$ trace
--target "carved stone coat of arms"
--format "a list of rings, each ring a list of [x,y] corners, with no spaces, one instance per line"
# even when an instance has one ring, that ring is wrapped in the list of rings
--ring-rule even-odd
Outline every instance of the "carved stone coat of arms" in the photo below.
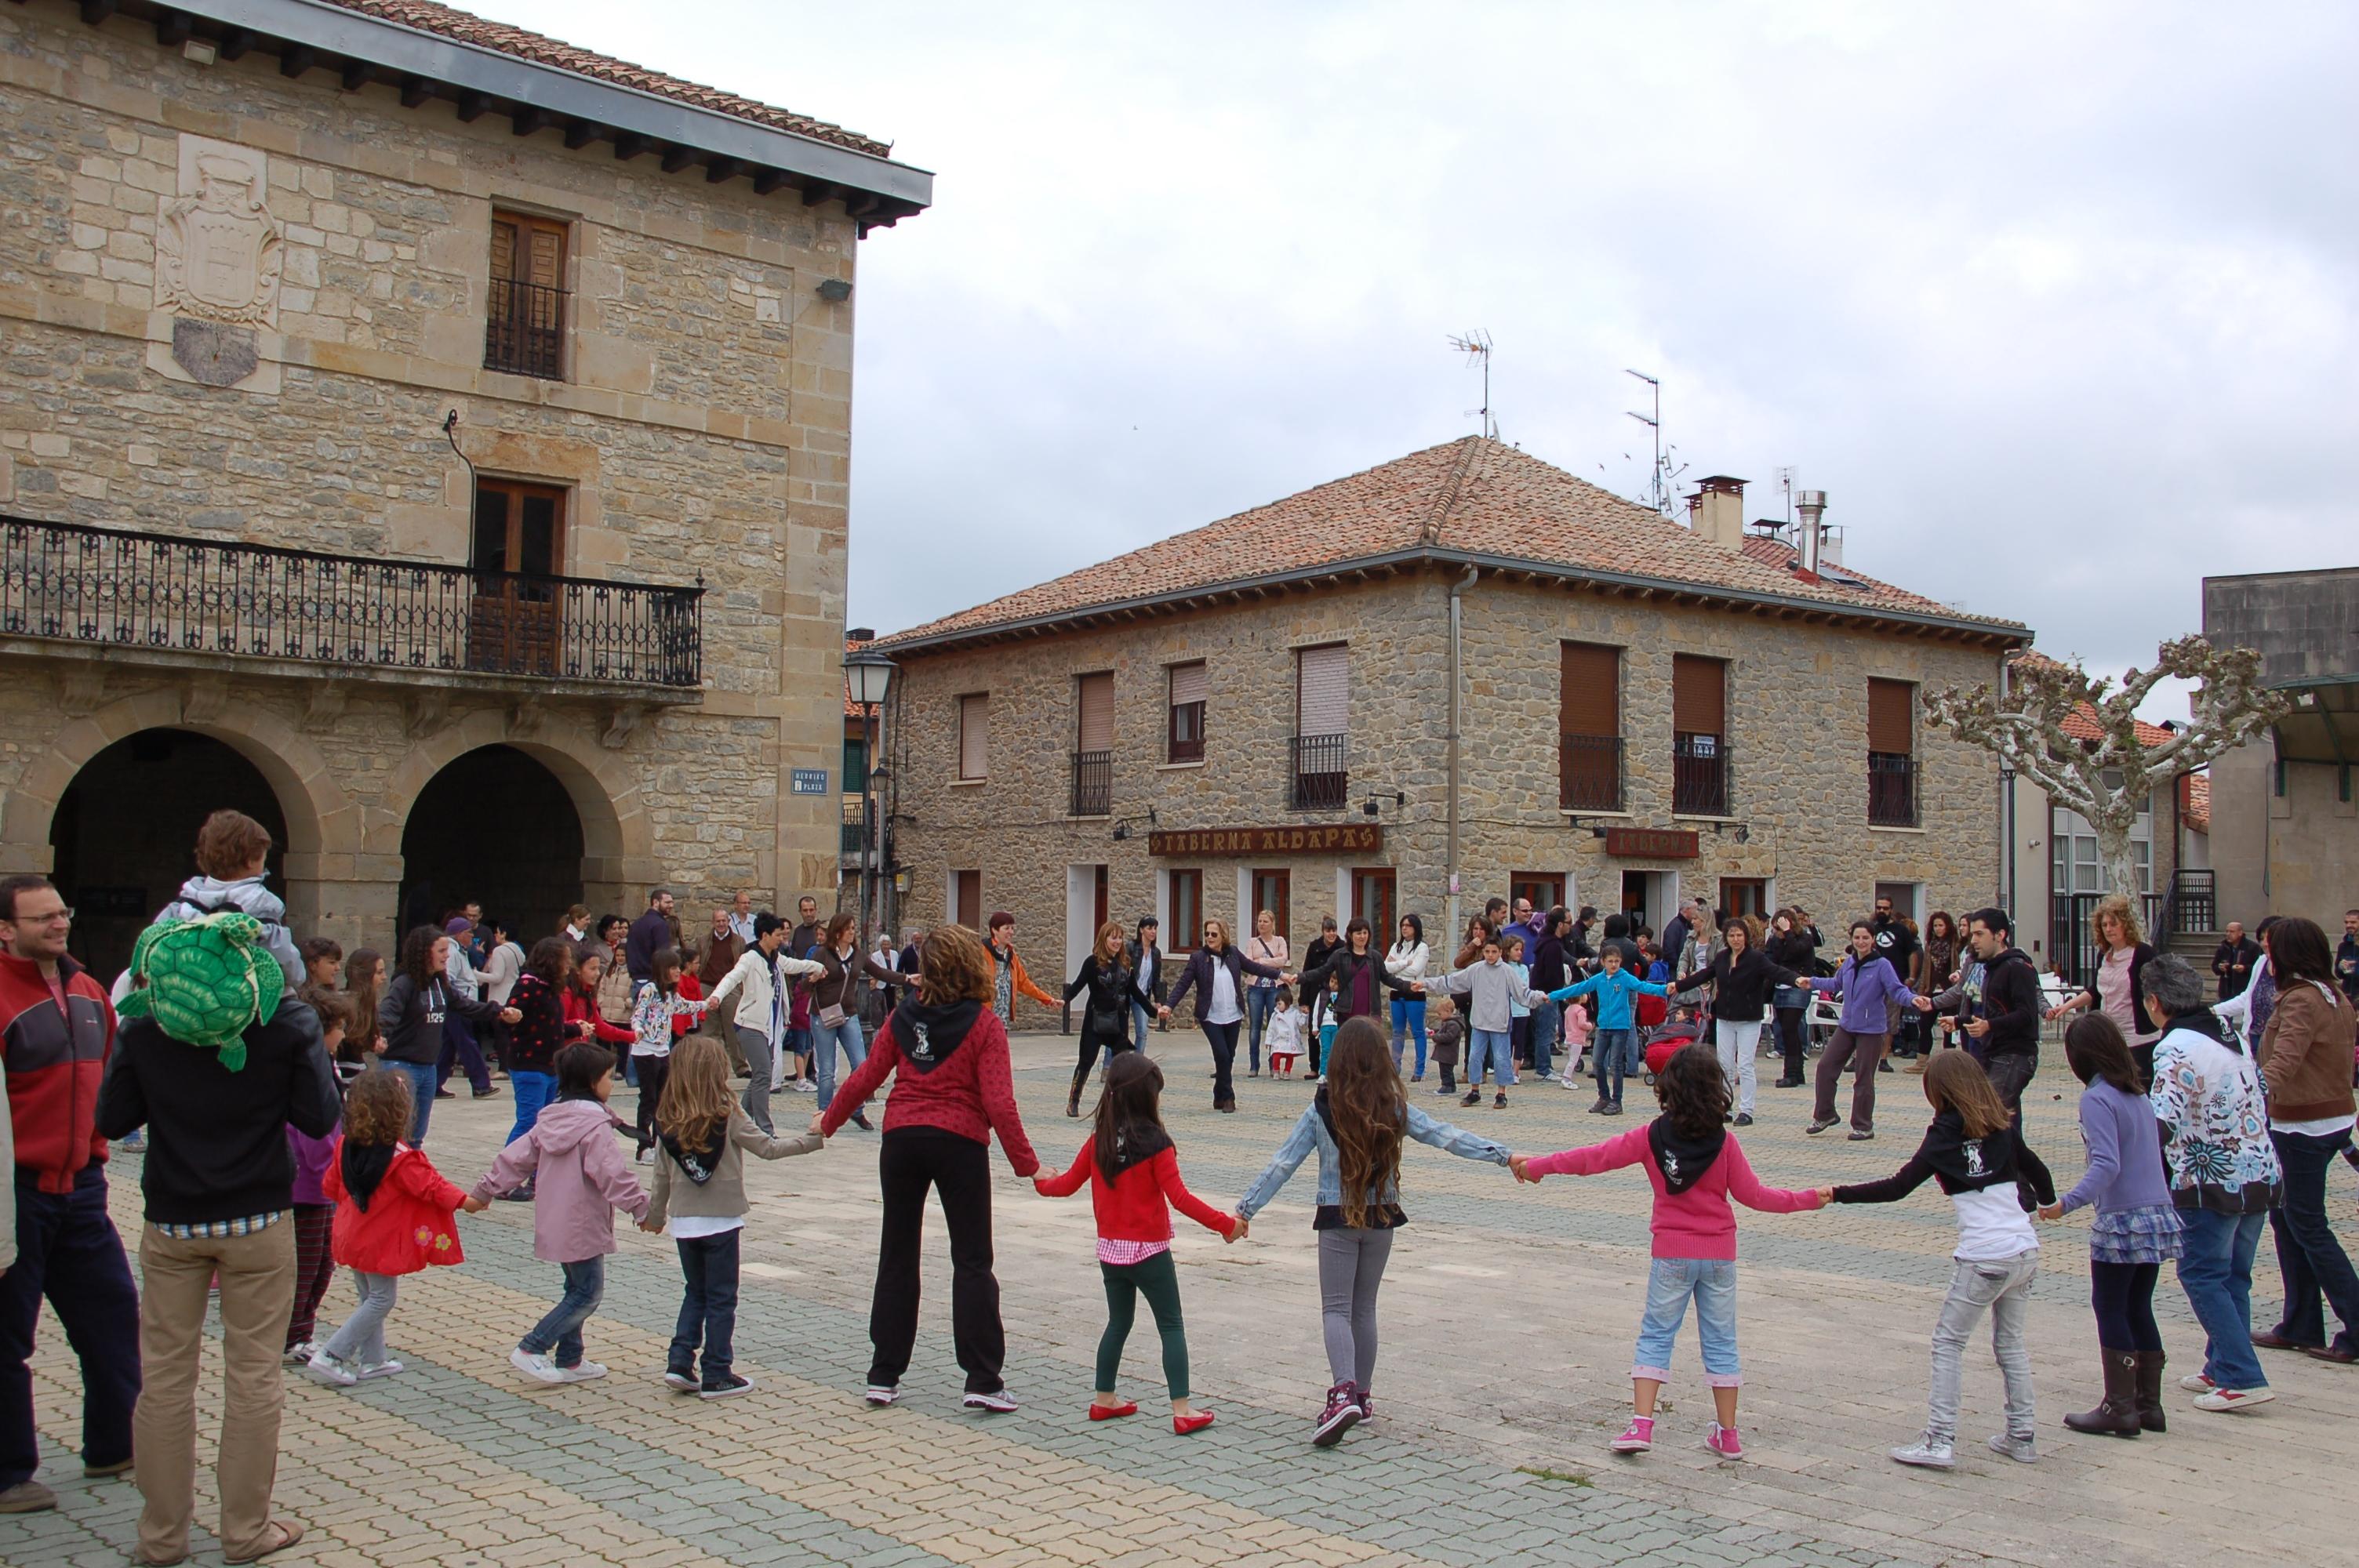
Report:
[[[218,143],[217,150],[201,149],[184,159],[180,195],[162,202],[157,242],[157,308],[172,314],[234,325],[266,326],[274,323],[285,254],[280,227],[266,210],[267,177],[265,154]]]

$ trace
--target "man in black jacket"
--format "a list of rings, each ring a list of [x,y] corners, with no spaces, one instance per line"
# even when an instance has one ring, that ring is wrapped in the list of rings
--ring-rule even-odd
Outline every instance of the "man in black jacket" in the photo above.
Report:
[[[2005,911],[1994,907],[1974,911],[1968,918],[1967,938],[1976,957],[1986,965],[1980,1000],[1964,1029],[1993,1085],[2020,1124],[2020,1097],[2037,1070],[2042,1001],[2038,969],[2030,958],[2012,945],[2011,922]]]
[[[196,1390],[211,1282],[218,1277],[225,1392],[216,1467],[221,1510],[218,1533],[226,1559],[245,1563],[295,1543],[302,1527],[270,1516],[283,1391],[281,1357],[293,1303],[297,1247],[291,1214],[294,1167],[285,1128],[325,1138],[340,1120],[334,1070],[324,1049],[318,1013],[289,997],[268,1022],[254,1022],[244,1032],[245,1059],[233,1071],[215,1050],[173,1040],[150,1018],[125,1022],[95,1107],[98,1133],[116,1140],[144,1125],[151,1134],[141,1177],[146,1219],[141,1240],[140,1346],[145,1380],[134,1415],[135,1476],[146,1503],[138,1524],[138,1560],[179,1562],[187,1554],[195,1501]]]
[[[653,979],[653,955],[675,944],[671,923],[674,903],[673,895],[664,888],[651,890],[647,909],[631,925],[625,944],[625,964],[634,983]]]
[[[2211,968],[2218,980],[2218,1000],[2224,1001],[2242,994],[2250,981],[2253,966],[2261,959],[2262,950],[2259,945],[2247,936],[2241,922],[2230,921],[2225,929],[2225,938],[2215,950]]]

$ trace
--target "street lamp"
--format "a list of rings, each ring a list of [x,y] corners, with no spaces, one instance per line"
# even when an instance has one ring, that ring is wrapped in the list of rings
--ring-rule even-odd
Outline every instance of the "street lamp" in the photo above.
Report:
[[[872,930],[870,900],[875,879],[875,852],[874,775],[876,752],[875,714],[886,696],[897,666],[891,659],[865,643],[848,652],[843,660],[847,696],[863,712],[864,763],[862,784],[862,810],[860,914],[864,942]]]

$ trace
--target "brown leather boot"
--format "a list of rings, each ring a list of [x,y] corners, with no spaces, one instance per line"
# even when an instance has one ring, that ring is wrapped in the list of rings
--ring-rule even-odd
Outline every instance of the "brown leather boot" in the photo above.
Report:
[[[2068,1413],[2063,1420],[2068,1428],[2081,1433],[2136,1438],[2143,1429],[2138,1419],[2136,1395],[2139,1361],[2136,1352],[2107,1347],[2102,1349],[2105,1397],[2095,1409],[2082,1413]]]
[[[2166,1357],[2162,1351],[2136,1352],[2137,1365],[2135,1390],[2138,1419],[2143,1431],[2159,1433],[2167,1431],[2167,1422],[2162,1390]]]

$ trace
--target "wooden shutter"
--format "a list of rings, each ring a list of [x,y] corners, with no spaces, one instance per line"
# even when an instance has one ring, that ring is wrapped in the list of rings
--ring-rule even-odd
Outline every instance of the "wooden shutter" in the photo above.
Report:
[[[1206,663],[1199,662],[1175,665],[1169,668],[1169,701],[1172,707],[1181,707],[1206,702],[1209,686]]]
[[[1078,750],[1084,753],[1108,753],[1114,745],[1114,676],[1109,672],[1081,676],[1078,683]]]
[[[1299,655],[1298,709],[1298,736],[1344,734],[1348,729],[1348,646],[1343,643],[1301,650]]]
[[[1674,730],[1680,733],[1725,736],[1725,660],[1677,654],[1673,658]]]
[[[1620,649],[1612,646],[1568,642],[1562,644],[1560,687],[1560,722],[1562,734],[1586,737],[1616,738],[1620,737],[1619,685]]]
[[[959,774],[960,779],[982,779],[987,775],[988,694],[972,694],[960,698]]]
[[[980,934],[982,927],[982,873],[978,871],[961,871],[954,873],[953,904],[953,919],[955,923]]]
[[[1868,750],[1873,752],[1899,755],[1913,754],[1913,683],[1894,680],[1871,678],[1868,682]]]
[[[559,221],[495,211],[492,222],[490,276],[495,282],[516,281],[549,288],[563,287],[568,225]]]

